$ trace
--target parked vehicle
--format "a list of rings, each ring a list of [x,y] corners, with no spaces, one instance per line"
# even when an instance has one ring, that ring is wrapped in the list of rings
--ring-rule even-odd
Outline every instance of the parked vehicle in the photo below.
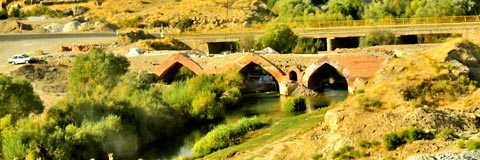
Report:
[[[31,57],[25,54],[18,54],[16,55],[15,55],[8,59],[8,63],[15,64],[19,64],[24,63],[26,64],[35,62],[37,60],[33,57]]]

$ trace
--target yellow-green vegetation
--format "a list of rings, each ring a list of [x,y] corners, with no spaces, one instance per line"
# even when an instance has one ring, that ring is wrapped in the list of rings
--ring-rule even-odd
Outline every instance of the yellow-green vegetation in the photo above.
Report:
[[[183,82],[179,82],[171,87],[163,87],[155,82],[156,78],[145,72],[128,72],[129,64],[125,57],[115,55],[99,49],[92,49],[88,53],[77,56],[69,74],[69,95],[64,99],[49,109],[40,116],[35,116],[43,111],[43,106],[38,96],[33,94],[33,90],[29,82],[0,75],[0,87],[7,90],[0,90],[0,106],[4,107],[0,121],[0,138],[2,154],[5,159],[62,159],[74,157],[80,159],[89,159],[93,157],[107,157],[109,153],[113,153],[117,159],[134,159],[140,157],[151,159],[159,155],[146,154],[161,151],[167,153],[176,152],[172,147],[172,143],[182,134],[189,130],[183,126],[192,126],[210,123],[211,119],[223,118],[223,109],[231,104],[235,104],[240,95],[238,87],[241,83],[241,76],[237,74],[227,74],[193,77]]]
[[[215,128],[208,133],[206,135],[196,142],[192,150],[196,156],[204,156],[213,152],[220,149],[226,148],[230,146],[235,145],[242,142],[241,137],[248,133],[248,132],[256,130],[265,126],[270,123],[270,118],[263,116],[257,116],[249,118],[243,118],[239,120],[234,124],[220,125]]]
[[[380,142],[376,141],[372,141],[370,142],[365,140],[361,140],[359,143],[359,147],[364,148],[368,148],[366,149],[370,148],[380,145]]]
[[[390,133],[384,136],[383,141],[384,145],[387,150],[391,150],[395,149],[400,146],[407,143],[410,143],[417,140],[430,140],[435,138],[435,134],[431,132],[427,132],[417,128],[413,128],[406,129],[399,132]]]
[[[182,42],[176,39],[170,37],[166,37],[161,39],[147,40],[142,40],[138,41],[137,45],[142,49],[147,51],[158,50],[189,50],[191,49],[189,46]]]
[[[297,42],[297,37],[294,33],[287,25],[281,24],[273,24],[268,26],[262,39],[263,45],[266,47],[270,47],[275,50],[281,53],[290,53],[295,46],[297,44],[291,42]]]
[[[306,110],[306,108],[305,97],[301,96],[295,96],[291,97],[287,97],[287,98],[284,103],[282,108],[283,112],[288,113],[296,112],[298,111],[302,111]]]
[[[241,144],[229,147],[218,151],[206,156],[206,159],[223,159],[240,151],[255,148],[264,146],[264,145],[275,141],[283,137],[289,136],[296,135],[303,131],[312,129],[320,122],[324,120],[324,116],[326,112],[330,109],[330,107],[326,107],[313,111],[312,113],[304,114],[297,116],[287,117],[273,123],[269,128],[263,129],[258,132],[263,135],[248,140]]]
[[[478,140],[461,140],[463,139],[456,141],[456,145],[460,148],[466,148],[468,150],[473,150],[480,149],[480,141]]]
[[[332,158],[335,159],[339,159],[343,160],[348,159],[356,159],[364,157],[366,157],[370,156],[370,154],[364,151],[361,151],[355,150],[355,148],[351,146],[345,146],[334,152]]]
[[[30,114],[37,114],[42,112],[44,108],[41,100],[38,95],[34,93],[33,88],[29,81],[25,79],[13,78],[0,74],[0,118],[8,115],[12,118],[13,122],[19,119],[27,117]]]

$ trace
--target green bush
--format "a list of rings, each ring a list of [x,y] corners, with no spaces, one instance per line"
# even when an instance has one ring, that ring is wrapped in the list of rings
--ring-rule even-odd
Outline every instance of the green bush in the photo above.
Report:
[[[473,140],[469,140],[471,141],[468,141],[466,145],[468,151],[469,150],[473,150],[480,149],[480,141]]]
[[[392,150],[397,148],[397,147],[402,145],[403,144],[405,143],[401,141],[403,140],[396,134],[398,133],[391,133],[386,135],[385,135],[383,139],[384,144],[386,149],[388,150]]]
[[[124,74],[127,73],[130,64],[127,58],[123,56],[118,56],[111,53],[105,53],[105,51],[97,48],[92,48],[88,53],[77,56],[69,73],[69,93],[73,96],[84,95],[88,95],[92,93],[95,89],[103,89],[108,90],[113,88]]]
[[[288,97],[285,101],[283,105],[283,112],[288,113],[299,111],[303,111],[307,109],[306,108],[305,97],[301,96],[296,96],[292,97]]]
[[[0,19],[7,19],[8,17],[8,13],[6,9],[5,8],[1,8],[0,6]]]
[[[297,41],[297,37],[294,33],[287,25],[281,24],[273,24],[268,26],[266,30],[262,40],[265,47],[270,47],[275,50],[281,53],[290,53],[295,46]]]
[[[21,13],[20,7],[17,5],[15,6],[11,6],[8,11],[8,17],[20,17]]]
[[[397,133],[392,133],[385,135],[383,139],[385,147],[388,150],[392,150],[406,143],[410,143],[417,140],[430,140],[435,138],[435,134],[431,132],[427,132],[417,128],[412,127],[401,131]]]
[[[21,118],[26,117],[31,113],[38,114],[43,112],[44,108],[43,104],[40,98],[34,91],[33,87],[29,81],[25,79],[11,78],[7,76],[0,74],[0,118],[10,114],[15,121]]]
[[[371,147],[379,145],[379,143],[380,142],[376,141],[369,142],[365,140],[361,140],[359,143],[359,146],[362,148],[371,148]]]
[[[369,98],[362,96],[360,97],[359,97],[357,101],[358,103],[363,109],[368,110],[377,109],[381,107],[382,107],[382,102],[378,100]]]
[[[179,22],[175,24],[175,28],[177,28],[181,30],[183,32],[185,31],[192,26],[194,21],[192,19],[188,18],[185,18],[183,19]]]
[[[393,32],[389,31],[375,31],[368,33],[365,37],[361,37],[360,40],[360,46],[363,47],[371,46],[384,45],[388,45],[395,44],[396,42],[396,38]]]
[[[298,54],[318,54],[316,53],[320,50],[324,50],[325,48],[325,47],[324,43],[320,40],[311,38],[301,37],[302,38],[298,38],[297,44],[293,50],[293,53]]]
[[[199,156],[203,156],[211,153],[217,150],[231,146],[235,144],[235,140],[241,137],[250,131],[253,131],[263,127],[269,123],[270,119],[264,116],[259,117],[255,116],[250,118],[243,118],[233,124],[225,125],[220,125],[215,128],[208,133],[198,141],[194,144],[193,151],[194,155]]]
[[[355,159],[359,158],[366,157],[370,156],[370,154],[364,151],[359,151],[354,149],[354,147],[350,146],[345,146],[339,149],[339,150],[334,152],[333,155],[333,159]]]
[[[442,133],[445,138],[450,139],[455,139],[459,137],[454,133],[454,131],[452,129],[445,129]]]

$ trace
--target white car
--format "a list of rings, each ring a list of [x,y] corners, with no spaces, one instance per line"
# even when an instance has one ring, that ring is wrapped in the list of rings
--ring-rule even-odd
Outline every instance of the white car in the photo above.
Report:
[[[34,62],[36,59],[33,57],[31,57],[25,54],[19,54],[15,55],[8,59],[8,63],[15,64],[26,63],[26,64]]]

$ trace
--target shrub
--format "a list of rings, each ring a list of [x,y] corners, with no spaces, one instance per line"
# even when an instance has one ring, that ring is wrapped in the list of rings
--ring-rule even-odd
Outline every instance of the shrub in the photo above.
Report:
[[[15,78],[11,78],[0,74],[0,118],[10,114],[15,121],[19,119],[27,116],[32,113],[37,114],[41,113],[45,109],[40,98],[37,94],[35,94],[34,90],[31,84],[28,80]]]
[[[183,32],[185,31],[192,26],[194,21],[192,19],[188,18],[185,18],[183,19],[179,22],[175,24],[175,28],[177,28],[181,30]]]
[[[386,149],[388,150],[392,150],[397,148],[397,147],[402,145],[403,143],[400,137],[395,133],[391,133],[386,135],[385,135],[383,139],[384,144]]]
[[[49,15],[47,16],[58,17],[62,17],[63,15],[61,11],[58,11],[50,9],[47,7],[43,5],[36,5],[29,10],[27,10],[22,12],[22,17],[36,16]]]
[[[457,141],[456,142],[456,146],[460,148],[465,148],[465,140],[461,139]]]
[[[0,8],[0,19],[7,19],[8,17],[8,13],[6,9],[4,8]]]
[[[358,151],[353,148],[355,147],[349,146],[345,146],[339,149],[339,150],[334,152],[333,155],[333,159],[356,159],[358,158],[370,156],[370,154],[365,152],[366,151]]]
[[[8,11],[8,17],[20,17],[21,13],[20,7],[17,5],[13,5],[13,7],[12,5]]]
[[[300,39],[299,37],[297,43],[293,51],[293,53],[298,54],[317,54],[318,51],[321,50],[325,49],[324,43],[321,41],[317,39],[302,37]]]
[[[297,96],[293,97],[288,97],[284,103],[283,108],[283,112],[288,113],[299,111],[303,111],[307,109],[306,108],[305,97],[301,96]]]
[[[473,140],[469,140],[471,141],[468,141],[466,145],[468,151],[469,150],[473,150],[480,149],[480,141]]]
[[[457,134],[456,136],[453,130],[451,129],[445,129],[442,133],[445,138],[450,139],[454,139],[458,138]]]
[[[379,145],[379,143],[380,142],[376,141],[369,142],[365,140],[361,140],[359,143],[359,146],[362,148],[371,148],[371,147]]]
[[[243,118],[233,124],[225,125],[220,125],[215,128],[208,133],[198,141],[194,144],[193,151],[196,156],[203,156],[211,153],[217,150],[228,147],[235,144],[233,141],[241,137],[250,131],[253,131],[263,127],[269,123],[270,119],[264,116],[259,117],[255,116],[250,118]]]
[[[429,140],[435,138],[435,137],[434,133],[430,132],[426,132],[420,129],[412,127],[401,131],[402,132],[396,133],[392,133],[385,135],[383,140],[386,148],[388,150],[392,150],[406,143],[410,143],[417,140],[423,140],[421,139]]]
[[[390,31],[375,31],[368,33],[365,37],[361,37],[360,40],[360,46],[362,47],[371,46],[384,45],[388,45],[395,44],[396,39],[394,34]]]
[[[86,54],[81,55],[76,57],[75,61],[70,71],[69,76],[69,91],[72,96],[81,95],[87,95],[91,92],[85,92],[89,90],[92,91],[96,88],[103,88],[108,90],[114,87],[120,79],[128,70],[130,64],[126,57],[122,56],[117,56],[112,53],[106,53],[101,49],[93,48]]]
[[[358,103],[363,109],[368,110],[374,109],[376,108],[380,108],[382,106],[382,102],[378,100],[369,98],[362,96],[360,97],[359,97],[357,101]]]
[[[290,53],[295,46],[297,41],[297,37],[294,33],[287,25],[281,24],[274,24],[269,26],[268,26],[263,38],[263,43],[266,47],[270,47],[275,50],[281,53]]]

